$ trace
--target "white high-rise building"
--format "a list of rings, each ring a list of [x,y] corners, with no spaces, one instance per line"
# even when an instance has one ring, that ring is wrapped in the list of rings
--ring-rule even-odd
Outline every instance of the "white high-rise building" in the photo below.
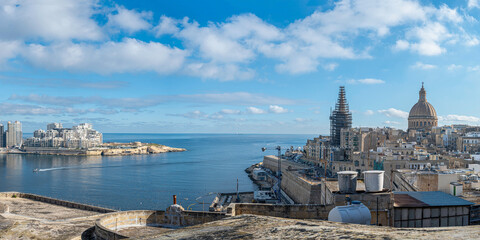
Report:
[[[23,141],[22,126],[20,122],[18,121],[13,122],[13,123],[9,121],[7,125],[8,128],[6,132],[6,146],[9,147],[19,147],[22,145]]]

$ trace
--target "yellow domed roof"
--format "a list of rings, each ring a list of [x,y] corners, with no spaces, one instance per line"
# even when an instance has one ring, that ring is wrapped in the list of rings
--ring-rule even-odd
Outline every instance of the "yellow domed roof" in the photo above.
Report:
[[[421,117],[426,118],[430,117],[437,118],[437,116],[436,112],[434,108],[430,103],[426,102],[421,102],[419,101],[414,105],[410,111],[409,116],[410,117]]]
[[[437,115],[435,110],[433,106],[426,100],[426,92],[424,88],[422,82],[422,87],[419,93],[419,100],[411,109],[409,115],[409,119],[412,118],[437,119]]]

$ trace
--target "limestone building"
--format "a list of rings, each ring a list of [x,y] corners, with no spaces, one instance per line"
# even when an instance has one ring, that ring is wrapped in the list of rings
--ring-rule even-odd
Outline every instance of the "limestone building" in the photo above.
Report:
[[[47,147],[58,148],[83,149],[95,147],[101,145],[103,141],[103,134],[93,129],[91,124],[85,123],[80,124],[71,128],[63,128],[62,123],[52,123],[47,126],[47,131],[41,129],[34,131],[33,137],[27,139],[25,143],[25,147]]]
[[[408,119],[408,130],[412,130],[429,131],[434,127],[438,126],[438,120],[436,112],[433,106],[427,101],[426,96],[426,92],[422,82],[422,87],[419,92],[419,99],[417,103],[411,108]]]

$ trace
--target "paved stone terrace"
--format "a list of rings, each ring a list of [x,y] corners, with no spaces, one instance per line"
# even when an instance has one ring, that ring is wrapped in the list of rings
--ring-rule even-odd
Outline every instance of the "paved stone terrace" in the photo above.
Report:
[[[94,225],[95,220],[101,215],[97,212],[93,212],[65,207],[22,198],[0,197],[0,203],[5,211],[8,205],[8,212],[0,212],[0,239],[80,239],[81,234],[86,230]]]
[[[206,239],[210,240],[231,239],[429,239],[477,239],[480,235],[480,226],[453,227],[439,228],[423,228],[425,229],[405,228],[400,229],[388,227],[366,226],[362,225],[335,223],[326,221],[314,220],[299,220],[250,215],[242,215],[240,216],[226,218],[222,220],[180,229],[162,234],[152,237],[141,238],[144,239]]]

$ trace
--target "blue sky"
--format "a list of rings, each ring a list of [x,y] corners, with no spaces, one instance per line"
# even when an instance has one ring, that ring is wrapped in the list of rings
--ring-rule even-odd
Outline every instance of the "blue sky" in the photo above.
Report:
[[[480,0],[458,1],[369,0],[357,1],[272,0],[174,1],[16,0],[0,1],[0,118],[2,122],[18,120],[23,122],[24,132],[30,132],[51,122],[62,122],[67,126],[84,122],[92,123],[96,129],[104,132],[199,133],[290,133],[329,134],[329,109],[335,105],[339,85],[345,85],[354,126],[387,126],[406,129],[409,109],[416,103],[421,83],[425,82],[427,98],[435,107],[441,124],[463,124],[480,125],[480,101],[477,93],[480,88]]]

